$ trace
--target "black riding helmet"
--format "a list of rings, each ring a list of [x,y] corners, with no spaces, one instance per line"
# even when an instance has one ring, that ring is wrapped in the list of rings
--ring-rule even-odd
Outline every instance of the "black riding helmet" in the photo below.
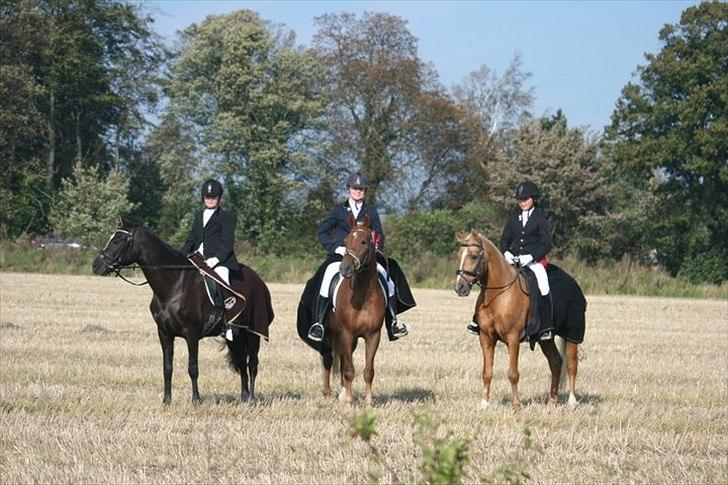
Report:
[[[356,187],[368,188],[368,181],[367,177],[360,172],[354,172],[350,174],[347,180],[347,188]]]
[[[214,179],[209,179],[202,184],[201,191],[201,196],[204,200],[205,197],[209,198],[220,197],[223,195],[223,187],[221,183]]]
[[[532,197],[534,199],[538,198],[539,194],[538,187],[534,183],[529,181],[526,181],[519,184],[516,190],[515,194],[515,198],[520,200],[524,200]]]

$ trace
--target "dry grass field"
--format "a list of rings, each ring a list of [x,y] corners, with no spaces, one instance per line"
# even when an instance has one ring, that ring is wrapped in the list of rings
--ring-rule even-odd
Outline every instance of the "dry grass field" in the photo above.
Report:
[[[317,356],[298,339],[295,329],[295,312],[302,285],[271,285],[276,315],[269,342],[262,345],[257,403],[238,403],[239,378],[228,369],[216,339],[204,339],[200,351],[200,386],[203,404],[191,404],[185,342],[177,339],[172,405],[162,406],[162,358],[155,327],[148,310],[150,289],[133,287],[113,278],[2,273],[0,283],[0,483],[196,482],[333,483],[367,482],[375,475],[383,482],[421,482],[422,449],[414,441],[413,415],[425,414],[440,424],[435,436],[470,437],[464,481],[559,483],[728,483],[728,305],[725,301],[589,296],[586,340],[577,383],[578,406],[573,410],[562,404],[550,410],[541,404],[547,393],[548,371],[544,355],[521,348],[521,413],[510,410],[505,346],[498,345],[493,391],[497,405],[485,411],[479,410],[481,358],[477,339],[464,332],[476,298],[459,299],[447,290],[416,290],[418,307],[404,315],[415,331],[401,342],[381,344],[376,363],[374,415],[378,434],[370,441],[380,452],[378,465],[366,443],[349,435],[351,417],[361,413],[363,349],[356,350],[356,405],[350,409],[320,395],[320,368]]]

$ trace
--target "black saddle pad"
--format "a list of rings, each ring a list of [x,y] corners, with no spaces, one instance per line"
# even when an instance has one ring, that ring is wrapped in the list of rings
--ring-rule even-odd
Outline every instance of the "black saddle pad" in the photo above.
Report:
[[[565,339],[575,343],[583,343],[585,332],[585,315],[587,304],[584,294],[575,279],[559,267],[550,263],[546,269],[552,296],[555,333]]]

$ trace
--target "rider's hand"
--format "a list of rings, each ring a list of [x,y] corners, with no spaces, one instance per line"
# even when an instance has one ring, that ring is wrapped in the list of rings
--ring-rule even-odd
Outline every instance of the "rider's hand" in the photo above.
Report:
[[[512,264],[511,265],[515,263],[515,258],[513,254],[509,251],[507,251],[503,254],[508,264]]]
[[[346,249],[344,246],[340,246],[336,248],[334,252],[339,255],[344,256],[346,253]]]
[[[518,258],[519,262],[521,266],[525,266],[532,262],[534,259],[532,255],[531,254],[528,254],[524,255],[520,255]]]
[[[211,268],[214,268],[218,263],[219,265],[219,260],[217,257],[213,257],[208,259],[204,262]]]

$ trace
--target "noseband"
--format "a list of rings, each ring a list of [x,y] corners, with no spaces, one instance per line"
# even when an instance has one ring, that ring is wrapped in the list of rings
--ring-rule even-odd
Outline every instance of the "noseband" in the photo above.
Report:
[[[455,274],[462,277],[468,285],[469,289],[476,285],[481,285],[480,281],[483,274],[483,263],[484,247],[480,244],[468,244],[460,243],[459,247],[476,247],[480,249],[477,258],[475,272],[459,269],[455,271]]]
[[[346,248],[345,255],[351,256],[354,260],[354,272],[359,273],[367,262],[369,258],[370,248],[372,243],[370,238],[367,244],[367,247],[363,257],[361,258],[349,248]],[[351,233],[361,232],[370,233],[370,231],[366,229],[352,229]]]

